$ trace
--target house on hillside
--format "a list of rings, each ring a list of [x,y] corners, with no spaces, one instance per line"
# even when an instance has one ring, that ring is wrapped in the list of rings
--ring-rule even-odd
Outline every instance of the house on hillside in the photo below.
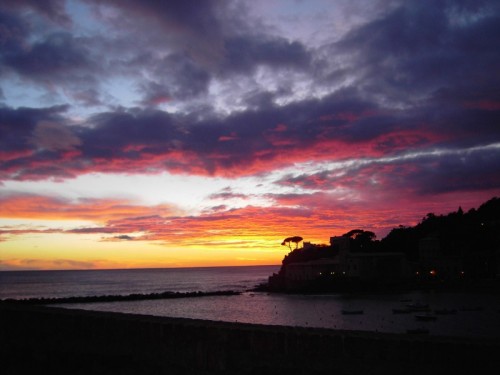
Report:
[[[348,278],[354,278],[365,281],[372,280],[395,281],[410,277],[411,273],[411,268],[404,254],[391,252],[352,252],[349,239],[343,236],[330,237],[330,243],[333,248],[338,248],[337,259],[339,266],[339,271]]]
[[[419,252],[419,256],[415,272],[416,276],[422,279],[442,279],[449,280],[458,279],[464,277],[465,271],[464,273],[463,255],[444,255],[442,251],[439,239],[433,235],[419,240],[418,250]]]
[[[286,289],[294,289],[304,287],[315,282],[334,285],[335,281],[369,282],[374,281],[386,283],[394,282],[411,277],[411,268],[403,253],[385,253],[352,252],[350,238],[343,236],[330,237],[330,250],[335,250],[334,256],[299,262],[288,263],[283,265],[279,274],[270,278],[270,285],[278,283]]]

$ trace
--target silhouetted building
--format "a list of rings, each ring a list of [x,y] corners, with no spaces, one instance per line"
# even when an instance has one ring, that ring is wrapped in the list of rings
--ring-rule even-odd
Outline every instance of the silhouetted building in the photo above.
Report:
[[[418,248],[419,256],[415,272],[416,276],[425,279],[430,279],[449,280],[461,278],[465,276],[463,260],[463,256],[459,255],[444,255],[442,251],[440,242],[438,238],[431,236],[420,239]]]
[[[291,262],[283,265],[279,274],[270,278],[270,284],[278,285],[278,288],[291,289],[299,289],[315,282],[335,284],[335,282],[350,281],[368,282],[372,281],[383,282],[395,282],[412,277],[411,268],[403,253],[384,253],[351,252],[350,238],[342,236],[330,237],[330,250],[335,250],[334,256],[299,262]],[[305,241],[304,250],[316,246]]]

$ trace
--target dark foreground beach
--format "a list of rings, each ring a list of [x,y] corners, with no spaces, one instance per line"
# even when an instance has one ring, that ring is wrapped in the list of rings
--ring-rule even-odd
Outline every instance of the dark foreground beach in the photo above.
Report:
[[[0,358],[3,374],[181,374],[440,374],[447,373],[464,374],[477,373],[484,369],[498,369],[500,364],[500,340],[450,338],[409,334],[392,334],[232,323],[65,309],[61,308],[1,303],[0,308]]]

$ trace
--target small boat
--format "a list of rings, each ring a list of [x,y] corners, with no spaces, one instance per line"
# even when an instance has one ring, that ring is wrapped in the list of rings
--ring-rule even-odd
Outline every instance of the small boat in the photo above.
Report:
[[[410,329],[406,330],[406,333],[409,334],[428,334],[429,332],[429,330],[421,328],[416,328],[418,329]]]
[[[393,314],[407,314],[412,312],[412,310],[408,308],[404,308],[402,309],[392,309]]]
[[[408,309],[409,309],[414,312],[421,311],[429,311],[430,309],[429,305],[427,304],[413,303],[415,304],[410,304],[406,305]]]
[[[485,309],[482,307],[476,306],[478,307],[464,307],[460,308],[460,311],[469,312],[477,312],[482,311]]]
[[[343,310],[340,312],[344,315],[356,315],[363,314],[364,312],[364,310]]]
[[[434,313],[438,315],[453,315],[457,313],[456,309],[448,309],[444,308],[446,309],[438,309],[434,310]]]
[[[423,314],[421,315],[415,315],[415,319],[419,321],[433,321],[437,320],[437,317],[433,315]]]

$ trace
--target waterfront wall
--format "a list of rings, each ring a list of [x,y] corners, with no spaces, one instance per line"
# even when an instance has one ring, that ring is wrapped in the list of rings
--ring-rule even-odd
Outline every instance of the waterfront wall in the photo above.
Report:
[[[499,368],[500,340],[481,340],[445,338],[291,327],[267,326],[101,312],[95,312],[47,307],[0,304],[0,358],[3,374],[33,373],[62,374],[285,374],[439,374],[446,373],[465,374],[476,373],[482,369]]]

